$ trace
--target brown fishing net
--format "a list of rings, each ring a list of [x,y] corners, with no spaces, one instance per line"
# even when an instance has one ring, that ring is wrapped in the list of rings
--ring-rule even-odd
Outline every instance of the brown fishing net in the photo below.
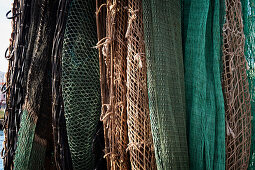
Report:
[[[120,153],[120,164],[122,164],[121,162],[124,162],[123,166],[119,166],[125,169],[129,167],[128,162],[128,158],[126,150],[128,142],[127,129],[127,117],[126,94],[127,90],[126,83],[127,78],[125,73],[126,71],[126,58],[127,50],[125,45],[126,41],[124,36],[126,28],[127,22],[127,15],[125,15],[125,11],[124,7],[128,2],[125,0],[114,2],[117,4],[116,13],[116,21],[114,37],[113,49],[112,54],[114,58],[113,61],[114,78],[113,87],[115,97],[114,98],[114,103],[113,107],[115,118],[115,125],[116,130],[115,134],[117,137],[116,142],[118,147],[117,149]],[[113,23],[108,23],[111,24]]]
[[[104,125],[105,141],[105,155],[107,162],[108,169],[129,169],[128,155],[126,150],[128,142],[127,131],[127,123],[126,100],[126,43],[125,36],[127,21],[127,16],[124,8],[127,4],[127,0],[117,1],[113,1],[109,0],[104,4],[101,3],[100,8],[98,3],[97,17],[98,29],[98,36],[102,43],[98,43],[99,50],[101,78],[102,106],[102,112],[101,119]],[[103,38],[103,32],[100,28],[104,27],[104,21],[106,18],[106,38]],[[104,5],[107,9],[107,15],[103,12]]]
[[[99,41],[97,45],[99,52],[101,76],[102,108],[102,112],[101,119],[104,123],[105,143],[105,156],[107,160],[108,169],[129,169],[131,161],[131,169],[156,169],[150,124],[148,105],[148,101],[145,52],[143,32],[142,13],[142,5],[141,1],[114,0],[110,0],[106,2],[101,1],[97,1],[97,20]],[[104,35],[104,26],[106,31]],[[129,160],[130,153],[130,162]]]
[[[225,102],[226,118],[226,169],[247,169],[249,161],[251,136],[251,111],[249,91],[248,82],[246,74],[246,66],[247,64],[244,55],[244,45],[245,39],[243,30],[242,15],[242,9],[240,0],[225,0],[226,10],[226,20],[223,29],[223,89]]]
[[[148,100],[146,59],[145,52],[144,34],[142,10],[142,0],[129,0],[128,5],[128,14],[129,18],[126,36],[128,42],[127,46],[128,50],[127,59],[127,102],[128,124],[128,128],[129,144],[128,149],[130,152],[130,157],[131,165],[132,169],[156,169],[155,158],[151,131]]]

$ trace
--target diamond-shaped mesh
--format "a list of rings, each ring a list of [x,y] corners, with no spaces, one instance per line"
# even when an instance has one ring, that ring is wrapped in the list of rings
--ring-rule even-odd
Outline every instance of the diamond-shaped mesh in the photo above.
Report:
[[[108,169],[129,169],[129,158],[127,152],[130,154],[131,169],[156,169],[150,123],[148,105],[148,100],[146,78],[146,65],[143,33],[142,10],[142,1],[120,1],[108,0],[106,4],[102,4],[97,12],[102,18],[98,17],[98,27],[99,35],[101,35],[103,26],[102,19],[106,21],[106,37],[100,37],[101,39],[97,46],[99,49],[100,58],[102,100],[102,112],[101,119],[104,123],[105,139],[105,155],[108,165]],[[107,9],[104,17],[102,9],[105,5]]]
[[[127,42],[127,95],[127,113],[128,117],[127,121],[128,127],[128,133],[129,141],[128,148],[130,155],[130,160],[132,169],[144,169],[142,170],[156,169],[156,165],[154,152],[154,148],[152,139],[150,119],[148,99],[147,82],[147,71],[145,50],[144,35],[143,19],[142,0],[128,0],[128,6],[127,10],[129,18],[127,30],[126,34]]]
[[[98,56],[97,49],[91,48],[97,43],[97,32],[95,14],[96,4],[94,0],[73,0],[70,5],[66,27],[64,38],[62,65],[62,79],[63,95],[68,141],[70,148],[72,161],[74,169],[93,169],[94,164],[94,160],[92,152],[92,146],[94,135],[95,137],[97,123],[100,115],[100,91],[99,68]]]
[[[15,153],[15,159],[14,161],[15,169],[19,170],[25,169],[29,169],[30,162],[26,159],[30,159],[33,144],[34,138],[35,129],[37,120],[36,118],[28,114],[28,113],[25,109],[22,114],[21,123],[21,127],[18,134],[18,138],[17,149]]]
[[[105,155],[107,162],[108,169],[129,169],[129,163],[128,154],[126,150],[128,142],[127,129],[127,108],[126,93],[127,89],[126,84],[126,57],[127,53],[126,44],[125,34],[127,25],[127,14],[124,8],[127,4],[127,0],[119,0],[115,1],[109,0],[106,2],[107,10],[107,15],[103,15],[103,9],[97,11],[98,15],[102,15],[102,22],[106,22],[106,39],[103,48],[99,47],[100,54],[101,60],[100,66],[101,72],[102,108],[102,112],[101,119],[104,125],[105,141]],[[98,28],[103,27],[103,23],[98,23]]]
[[[149,107],[153,140],[157,165],[157,169],[188,169],[188,153],[186,132],[185,107],[184,78],[184,73],[182,49],[181,20],[181,1],[177,0],[162,1],[156,0],[143,0],[143,14],[144,32],[146,52],[148,83]]]
[[[245,38],[243,28],[242,12],[242,8],[240,0],[226,0],[226,21],[223,27],[223,81],[222,81],[225,103],[226,117],[226,169],[247,169],[249,161],[250,152],[251,136],[251,110],[249,90],[249,86],[247,77],[246,73],[247,63],[244,54],[244,50]]]

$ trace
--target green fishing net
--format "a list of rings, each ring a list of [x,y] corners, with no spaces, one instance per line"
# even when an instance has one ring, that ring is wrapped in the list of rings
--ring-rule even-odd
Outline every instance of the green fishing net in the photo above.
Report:
[[[222,38],[221,37],[221,32],[224,19],[224,1],[218,0],[213,1],[203,0],[183,0],[183,34],[184,54],[185,76],[186,93],[187,113],[187,127],[188,139],[189,153],[190,169],[198,170],[199,169],[211,169],[220,170],[225,169],[225,118],[224,101],[221,84],[221,74],[220,67]]]
[[[30,158],[31,153],[33,145],[34,136],[36,124],[37,120],[30,115],[28,113],[25,109],[22,114],[22,116],[21,127],[18,134],[18,138],[17,149],[15,153],[15,158],[14,162],[15,168],[16,170],[29,169],[30,164],[31,165],[27,159],[28,158]]]
[[[97,123],[99,120],[101,107],[100,96],[99,60],[98,62],[97,48],[91,48],[97,44],[97,32],[95,15],[96,5],[95,0],[73,0],[70,5],[64,38],[63,48],[62,71],[62,75],[63,95],[65,114],[67,131],[68,141],[70,148],[73,166],[74,169],[93,169],[94,160],[92,152],[92,146],[94,135],[95,137]]]
[[[251,146],[250,155],[250,161],[248,169],[253,170],[255,170],[255,122],[254,118],[255,110],[255,66],[254,68],[255,60],[255,0],[242,0],[243,14],[244,29],[245,39],[245,56],[248,63],[247,68],[248,66],[247,74],[249,83],[249,87],[251,98],[251,102],[252,130]]]
[[[186,133],[185,110],[184,76],[181,30],[181,4],[179,0],[164,1],[150,0],[143,0],[143,16],[146,52],[148,84],[149,106],[152,132],[156,161],[158,170],[175,169],[188,169],[188,153]]]

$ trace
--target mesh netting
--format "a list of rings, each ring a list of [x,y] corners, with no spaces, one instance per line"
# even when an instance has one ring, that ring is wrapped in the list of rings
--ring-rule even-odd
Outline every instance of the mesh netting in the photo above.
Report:
[[[250,154],[251,126],[251,109],[248,82],[246,71],[247,63],[244,56],[244,41],[245,39],[243,29],[242,13],[242,9],[240,0],[226,0],[226,21],[223,28],[223,83],[222,81],[225,102],[226,118],[226,169],[247,169]]]
[[[72,170],[72,164],[69,146],[68,144],[66,128],[66,123],[64,115],[64,106],[62,94],[61,78],[61,69],[62,49],[63,45],[64,33],[69,5],[71,0],[59,0],[56,23],[56,29],[54,34],[52,54],[52,119],[54,147],[54,153],[56,165],[57,169],[62,170]]]
[[[96,23],[95,16],[96,3],[92,0],[73,0],[70,5],[66,27],[64,38],[62,65],[62,76],[63,94],[65,114],[68,139],[68,141],[70,148],[73,166],[74,169],[93,169],[94,160],[92,152],[92,144],[100,114],[100,89],[99,70],[97,50],[92,48],[97,41]]]
[[[5,57],[9,60],[9,63],[7,77],[7,98],[6,103],[7,105],[5,113],[5,117],[4,130],[5,134],[4,151],[4,168],[9,169],[13,168],[14,164],[13,165],[14,154],[17,147],[17,137],[18,131],[20,127],[20,121],[22,110],[22,106],[24,102],[25,90],[25,83],[26,79],[24,79],[24,68],[23,70],[24,62],[26,57],[25,52],[28,46],[25,41],[28,37],[28,29],[24,29],[24,27],[20,27],[25,23],[30,24],[30,19],[28,11],[30,11],[30,0],[22,3],[18,0],[14,0],[12,12],[13,16],[11,17],[12,21],[12,25],[13,31],[11,37],[11,41],[9,49],[9,55]],[[20,14],[21,11],[25,11],[23,12]]]
[[[148,100],[146,84],[146,68],[144,50],[142,14],[142,3],[138,1],[114,1],[109,0],[99,8],[98,15],[100,15],[103,6],[106,5],[107,13],[103,19],[106,19],[106,37],[104,38],[99,36],[101,39],[97,46],[99,48],[99,52],[101,59],[100,65],[101,71],[102,109],[101,119],[104,121],[105,141],[106,146],[105,150],[108,165],[108,169],[129,169],[129,161],[127,153],[127,149],[130,154],[131,169],[155,169],[155,161],[150,128],[150,124],[148,106]],[[98,35],[101,35],[103,25],[103,21],[98,19],[98,27],[99,31]],[[129,12],[129,21],[127,17]],[[128,138],[129,136],[129,146],[128,144]],[[128,4],[128,10],[126,8]],[[127,132],[129,135],[127,138]]]
[[[23,127],[19,132],[19,139],[23,138],[22,139],[24,140],[19,140],[17,146],[18,144],[17,149],[15,155],[15,169],[29,169],[29,162],[25,160],[26,156],[28,158],[30,157],[33,143],[35,129],[37,120],[35,118],[28,114],[26,110],[24,110],[22,115],[22,119],[20,120],[27,120],[25,121],[21,121],[21,125],[19,126]],[[22,162],[21,158],[25,159]],[[24,149],[25,148],[27,149]]]
[[[127,23],[127,14],[124,8],[127,4],[127,0],[122,0],[114,1],[108,0],[106,5],[107,7],[107,14],[103,18],[106,22],[106,39],[103,48],[98,49],[103,50],[102,55],[101,69],[102,105],[102,112],[101,119],[104,123],[105,139],[105,157],[106,155],[108,169],[129,169],[129,163],[128,156],[126,151],[128,142],[127,131],[127,127],[126,88],[126,55],[127,51],[126,46],[125,34]],[[103,13],[103,11],[98,11],[98,14]],[[99,27],[103,26],[102,22]]]
[[[184,53],[186,97],[187,109],[187,126],[189,151],[190,169],[216,169],[220,170],[225,169],[225,119],[224,100],[221,85],[221,75],[220,66],[221,46],[222,40],[221,35],[224,13],[224,1],[218,0],[214,1],[194,0],[183,0],[183,33]]]
[[[127,78],[126,75],[126,57],[127,51],[126,46],[126,41],[124,37],[125,32],[127,23],[127,16],[125,12],[124,8],[127,4],[127,0],[119,0],[115,3],[117,3],[117,10],[115,24],[116,22],[115,29],[116,27],[115,34],[115,40],[113,46],[113,51],[111,51],[113,55],[114,59],[113,64],[114,62],[113,71],[114,71],[113,78],[114,99],[115,99],[113,106],[114,107],[115,125],[116,130],[114,135],[115,137],[115,143],[117,143],[116,148],[117,152],[120,156],[118,159],[120,169],[128,169],[129,167],[128,160],[128,156],[126,150],[128,142],[127,129],[127,107],[126,94],[127,90],[126,83]],[[113,23],[108,23],[111,24]]]
[[[33,32],[30,36],[35,38],[34,44],[28,44],[33,47],[32,53],[25,54],[30,58],[31,62],[28,66],[28,72],[26,84],[26,95],[24,103],[20,129],[18,134],[17,152],[16,150],[14,164],[15,169],[42,169],[47,167],[52,168],[54,167],[54,163],[48,163],[53,161],[48,158],[49,162],[45,161],[45,157],[50,157],[52,150],[49,149],[46,154],[46,150],[51,146],[50,139],[52,138],[51,125],[51,115],[50,108],[51,110],[50,91],[50,75],[49,68],[51,49],[52,39],[55,28],[55,18],[50,15],[56,15],[55,10],[56,3],[52,1],[42,0],[31,1],[32,7],[32,12],[38,14],[38,23],[31,19],[31,32]]]
[[[164,1],[150,0],[143,0],[143,8],[146,54],[148,72],[148,84],[149,106],[151,121],[151,125],[157,165],[157,169],[188,169],[188,154],[186,134],[185,111],[184,80],[181,31],[181,5],[179,0]]]
[[[151,130],[149,112],[148,98],[147,83],[147,74],[145,50],[144,35],[143,20],[142,1],[138,0],[128,0],[128,6],[129,20],[126,34],[128,51],[127,56],[127,113],[128,117],[127,121],[128,127],[128,133],[129,141],[128,148],[130,155],[131,168],[135,170],[140,169],[147,170],[152,169],[156,169],[156,165]]]
[[[255,31],[255,1],[253,0],[242,0],[243,14],[245,41],[245,56],[248,63],[247,73],[249,84],[249,90],[251,99],[251,103],[252,123],[252,136],[251,145],[250,158],[249,169],[253,170],[254,168],[255,170],[255,121],[254,117],[255,111],[255,77],[254,73],[255,69],[254,65],[255,59]]]

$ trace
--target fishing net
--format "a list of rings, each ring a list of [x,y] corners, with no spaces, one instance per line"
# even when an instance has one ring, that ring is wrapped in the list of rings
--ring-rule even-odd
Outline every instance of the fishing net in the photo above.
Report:
[[[20,129],[18,135],[17,149],[15,155],[14,165],[15,169],[49,169],[54,168],[54,163],[52,164],[51,156],[53,152],[51,138],[52,140],[51,123],[51,114],[50,85],[51,87],[50,80],[51,75],[50,68],[50,59],[52,39],[55,28],[55,18],[50,16],[56,16],[55,10],[56,4],[52,1],[43,0],[39,1],[31,1],[31,13],[38,17],[36,22],[32,16],[31,20],[31,26],[29,30],[30,34],[29,38],[24,40],[29,42],[28,50],[26,54],[30,59],[31,63],[27,65],[28,71],[26,86],[26,96],[24,102],[21,123]],[[35,37],[34,44],[30,44],[31,37]],[[28,52],[33,48],[32,53]]]
[[[95,136],[97,124],[100,114],[100,91],[99,68],[97,50],[92,48],[97,43],[96,21],[94,17],[95,15],[96,3],[92,0],[87,1],[81,0],[73,0],[70,5],[67,20],[63,46],[62,71],[62,78],[61,76],[63,91],[63,95],[68,141],[71,153],[72,163],[74,169],[93,169],[94,165],[94,156],[92,153],[92,145],[94,136]]]
[[[250,154],[251,134],[251,110],[248,79],[246,73],[247,62],[244,56],[244,45],[245,39],[243,29],[242,12],[242,8],[240,0],[226,0],[226,21],[223,28],[223,80],[222,82],[225,102],[226,118],[226,169],[247,169]]]
[[[98,33],[99,41],[98,45],[99,49],[100,66],[102,99],[102,112],[101,119],[104,125],[105,141],[105,155],[107,162],[108,169],[129,169],[129,158],[126,150],[128,142],[127,129],[127,106],[126,95],[127,91],[126,82],[126,58],[127,52],[125,35],[127,24],[127,14],[124,8],[127,4],[127,0],[121,0],[114,1],[108,0],[106,4],[101,4],[97,11],[97,13],[101,19],[98,18]],[[103,30],[105,26],[106,37],[103,37]],[[104,5],[106,6],[106,15],[103,9]]]
[[[185,86],[187,110],[187,125],[188,139],[189,153],[190,169],[216,169],[220,170],[225,169],[225,118],[224,101],[221,84],[221,65],[220,61],[222,40],[221,35],[222,26],[224,21],[224,2],[219,0],[212,1],[196,0],[183,0],[183,33],[184,55],[185,77]]]
[[[66,170],[72,170],[72,165],[70,151],[67,138],[66,125],[64,114],[64,106],[62,94],[61,78],[61,69],[62,49],[64,36],[64,32],[66,23],[67,15],[67,11],[71,0],[60,0],[59,2],[57,14],[57,20],[56,29],[54,35],[52,54],[52,120],[53,120],[52,124],[53,128],[54,144],[54,153],[56,165],[57,169]]]
[[[255,38],[254,40],[255,34],[255,2],[254,0],[250,0],[246,1],[247,0],[242,0],[243,14],[244,29],[245,39],[245,56],[248,63],[247,72],[247,76],[249,83],[249,88],[251,104],[251,108],[252,120],[251,118],[252,125],[252,129],[251,148],[250,155],[249,168],[247,168],[252,170],[255,169],[255,121],[254,117],[255,111],[255,78],[254,71],[255,67],[254,66],[255,46]]]
[[[16,149],[17,143],[17,134],[20,127],[20,117],[22,110],[22,106],[24,102],[25,90],[24,82],[27,81],[23,78],[24,74],[22,67],[24,65],[24,61],[26,57],[25,52],[27,48],[27,44],[25,44],[25,40],[28,36],[28,30],[21,26],[25,23],[29,24],[30,20],[29,19],[29,6],[30,2],[25,1],[23,2],[16,0],[14,0],[12,12],[11,10],[12,16],[7,15],[7,19],[12,19],[12,29],[11,40],[9,48],[9,56],[6,52],[6,57],[9,61],[8,71],[7,76],[7,86],[6,91],[7,95],[7,102],[6,100],[7,106],[5,112],[4,128],[5,136],[3,155],[4,159],[4,169],[12,169],[14,165],[13,164],[14,154]],[[22,14],[21,11],[25,11]]]
[[[143,20],[142,1],[138,0],[128,0],[128,12],[129,16],[128,25],[125,37],[127,38],[127,104],[127,113],[128,117],[127,121],[128,127],[128,133],[129,141],[128,148],[130,155],[130,160],[132,169],[142,169],[147,170],[152,169],[156,169],[156,165],[151,130],[150,121],[148,100],[147,81],[147,71],[145,51],[144,36]]]
[[[148,82],[149,106],[152,132],[157,168],[161,170],[166,169],[188,169],[188,154],[186,134],[185,109],[184,82],[184,77],[181,32],[181,4],[179,0],[169,1],[143,0],[143,15],[147,66]],[[139,61],[139,55],[137,55],[135,60]],[[137,69],[141,69],[138,63],[136,70]],[[142,60],[144,54],[140,53]],[[135,18],[135,23],[137,23]]]

